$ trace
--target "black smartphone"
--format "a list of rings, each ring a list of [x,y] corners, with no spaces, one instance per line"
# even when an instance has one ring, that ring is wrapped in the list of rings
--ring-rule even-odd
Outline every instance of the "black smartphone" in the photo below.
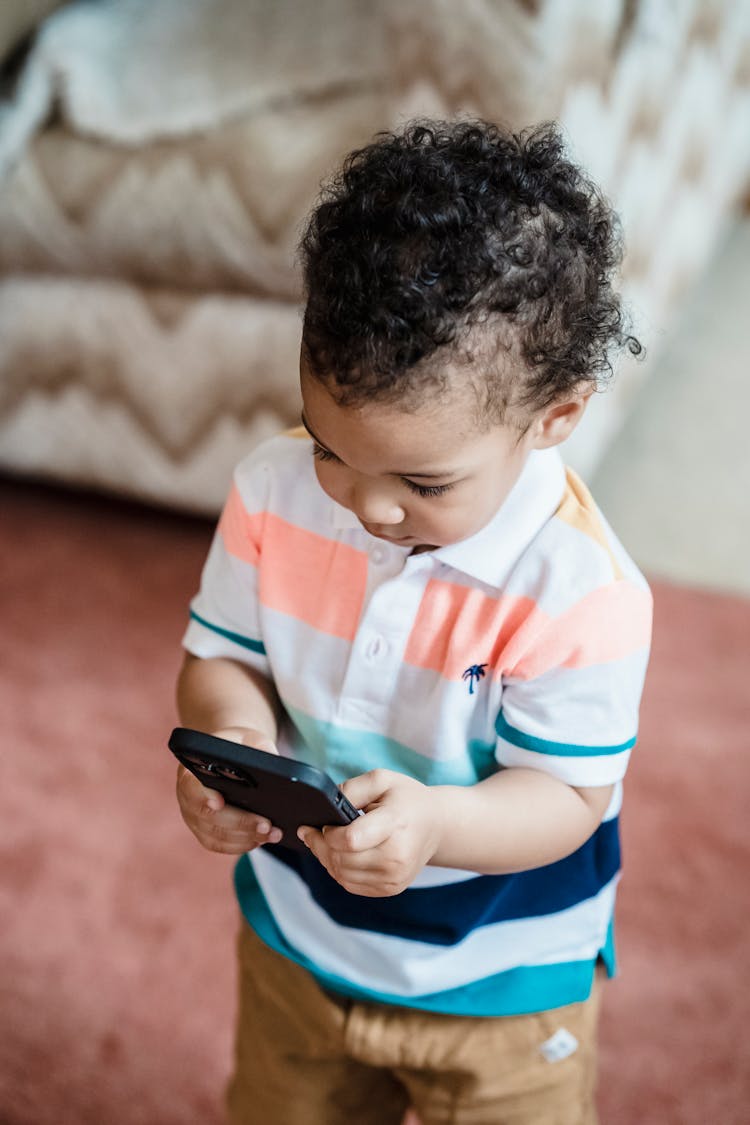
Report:
[[[283,833],[281,845],[303,851],[307,850],[295,833],[302,824],[317,827],[346,825],[361,815],[324,771],[299,761],[279,756],[187,728],[178,727],[173,730],[168,741],[169,749],[205,786],[219,791],[229,804],[264,816]]]

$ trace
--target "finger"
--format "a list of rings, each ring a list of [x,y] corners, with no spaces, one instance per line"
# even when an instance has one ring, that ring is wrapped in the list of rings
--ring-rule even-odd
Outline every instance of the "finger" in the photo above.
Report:
[[[238,824],[227,820],[220,815],[202,818],[199,824],[199,831],[204,835],[223,842],[231,844],[243,845],[247,849],[266,843],[279,843],[282,837],[282,831],[266,821],[255,820]]]
[[[383,854],[377,850],[360,853],[346,853],[329,849],[326,844],[331,830],[326,830],[323,834],[310,828],[301,830],[308,847],[325,868],[331,877],[350,893],[368,897],[389,897],[400,892],[404,887],[383,862]]]
[[[283,834],[281,829],[273,824],[268,818],[230,805],[225,805],[221,810],[202,809],[196,818],[202,830],[211,833],[217,838],[240,842],[244,841],[247,849],[266,843],[280,843]]]
[[[329,866],[330,862],[337,861],[343,855],[352,853],[352,848],[347,838],[347,833],[350,826],[325,826],[320,830],[307,826],[301,826],[297,831],[297,835],[325,866]]]
[[[192,773],[183,766],[179,764],[177,780],[177,794],[182,804],[186,805],[191,811],[218,811],[224,808],[225,804],[223,796],[217,791],[204,786]]]
[[[319,831],[308,826],[302,826],[297,833],[299,837],[332,878],[336,880],[344,889],[349,890],[351,885],[358,883],[361,877],[356,869],[357,862],[363,862],[360,857],[341,851],[333,851],[328,845],[327,840],[334,830]]]
[[[314,855],[326,866],[327,854],[326,842],[322,832],[309,826],[300,826],[297,831],[297,836]]]
[[[213,853],[239,856],[255,849],[258,845],[252,843],[247,841],[238,842],[220,840],[215,837],[198,832],[194,833],[197,842],[205,849]]]
[[[389,770],[375,769],[349,779],[343,783],[340,787],[349,801],[357,808],[364,809],[384,796],[391,784],[391,775]]]
[[[266,844],[273,844],[281,842],[282,836],[281,830],[264,821],[248,823],[244,822],[239,826],[231,822],[227,823],[222,814],[204,814],[197,817],[187,817],[185,821],[203,845],[213,850],[232,850],[236,855]]]
[[[244,813],[240,810],[228,807],[217,812],[205,812],[194,821],[201,831],[218,839],[224,839],[244,843],[249,847],[259,844],[278,844],[282,835],[281,829],[274,826],[268,819],[257,817],[252,813]]]
[[[279,843],[282,833],[266,817],[226,804],[223,797],[219,792],[206,787],[189,771],[180,766],[182,774],[178,779],[178,794],[181,798],[180,802],[188,818],[196,827],[200,825],[215,826],[226,832],[236,832],[236,838],[261,842]]]
[[[306,844],[310,833],[310,838],[317,855],[325,847],[329,855],[358,854],[378,848],[382,844],[392,835],[395,827],[395,818],[393,812],[386,804],[375,808],[345,826],[333,826],[324,828],[322,833],[308,827],[299,830],[306,834],[300,837]]]

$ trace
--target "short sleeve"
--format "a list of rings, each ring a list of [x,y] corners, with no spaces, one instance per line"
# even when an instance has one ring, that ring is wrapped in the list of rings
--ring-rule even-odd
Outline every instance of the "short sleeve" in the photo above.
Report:
[[[540,629],[504,680],[501,710],[496,719],[496,756],[500,765],[541,769],[576,787],[603,786],[618,782],[624,776],[637,735],[640,703],[650,649],[652,601],[647,585],[621,579],[592,592]]]
[[[182,642],[187,651],[201,658],[228,657],[270,674],[263,638],[258,598],[258,575],[268,488],[268,466],[245,462],[237,469],[202,572],[199,592],[191,603],[189,624]]]

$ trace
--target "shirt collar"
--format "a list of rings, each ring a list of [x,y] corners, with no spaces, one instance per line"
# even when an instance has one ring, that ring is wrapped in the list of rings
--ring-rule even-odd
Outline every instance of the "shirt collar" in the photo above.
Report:
[[[531,451],[519,477],[502,505],[487,525],[469,538],[425,554],[486,584],[498,587],[503,585],[519,558],[542,527],[559,507],[565,488],[565,469],[557,449]],[[365,532],[356,516],[349,510],[332,501],[332,526],[337,530],[357,529],[368,539],[373,538]]]
[[[486,584],[498,587],[504,585],[518,560],[541,529],[558,509],[564,493],[566,480],[564,465],[557,449],[531,451],[519,477],[503,503],[489,523],[471,537],[432,552],[434,558]]]

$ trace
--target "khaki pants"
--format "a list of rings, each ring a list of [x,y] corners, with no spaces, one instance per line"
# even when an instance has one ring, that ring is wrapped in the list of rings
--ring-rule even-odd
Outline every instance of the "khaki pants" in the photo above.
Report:
[[[590,1000],[542,1013],[512,1017],[472,1019],[333,998],[321,989],[309,973],[267,947],[244,921],[239,939],[240,997],[235,1072],[227,1094],[231,1125],[398,1125],[410,1104],[417,1110],[422,1125],[597,1125],[594,1101],[596,1027],[600,987],[598,976]],[[549,1062],[540,1049],[561,1027],[577,1038],[579,1047],[564,1059]]]

